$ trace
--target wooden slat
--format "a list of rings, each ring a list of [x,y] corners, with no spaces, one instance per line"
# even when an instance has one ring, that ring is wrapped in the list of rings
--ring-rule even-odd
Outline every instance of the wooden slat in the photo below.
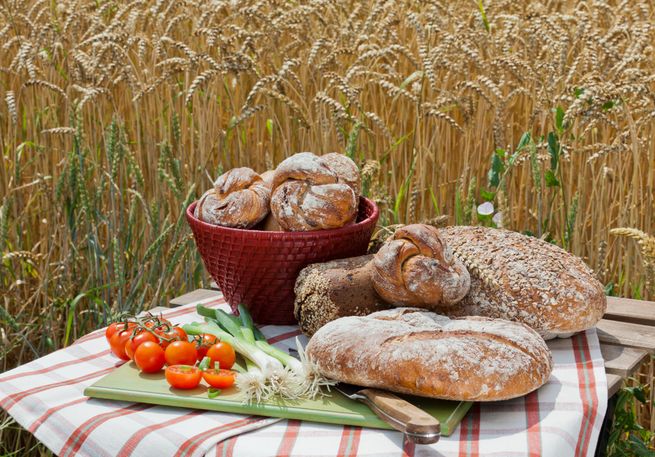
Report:
[[[215,290],[203,289],[198,289],[191,292],[183,295],[179,297],[175,298],[170,301],[171,306],[175,307],[184,305],[213,297],[217,298],[221,296],[220,292]]]
[[[601,351],[605,364],[605,369],[607,373],[616,374],[624,378],[631,376],[636,372],[648,355],[646,351],[639,349],[607,344],[601,344]]]
[[[607,376],[608,390],[608,398],[612,396],[618,392],[623,383],[623,378],[618,375],[609,373],[605,376]]]
[[[655,327],[645,325],[602,319],[597,325],[599,340],[604,343],[640,348],[644,349],[650,353],[655,353]]]
[[[612,320],[655,326],[655,302],[616,297],[607,297],[608,306],[604,318]]]

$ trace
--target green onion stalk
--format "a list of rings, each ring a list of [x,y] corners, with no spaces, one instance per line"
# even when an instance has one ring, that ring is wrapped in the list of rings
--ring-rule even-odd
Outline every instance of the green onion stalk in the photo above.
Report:
[[[249,313],[245,307],[239,305],[239,318],[222,310],[207,308],[199,304],[196,311],[205,318],[205,322],[188,324],[183,327],[188,334],[195,335],[208,332],[231,345],[245,359],[247,371],[237,375],[236,385],[244,394],[247,402],[254,401],[258,402],[275,395],[288,399],[313,398],[321,393],[321,386],[333,384],[319,375],[315,367],[306,357],[298,340],[296,340],[301,357],[301,361],[269,344],[262,333],[256,328]]]

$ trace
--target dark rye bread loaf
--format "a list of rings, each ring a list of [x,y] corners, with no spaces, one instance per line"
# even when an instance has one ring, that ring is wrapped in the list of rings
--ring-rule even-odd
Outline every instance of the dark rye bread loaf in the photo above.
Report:
[[[450,316],[476,315],[522,322],[537,330],[545,339],[569,335],[592,327],[601,319],[606,309],[606,299],[603,286],[595,277],[591,269],[579,258],[552,244],[536,238],[511,231],[481,227],[454,226],[439,229],[440,235],[452,249],[454,255],[466,265],[471,278],[469,293],[455,306],[442,308],[436,311]]]
[[[368,255],[309,265],[302,270],[297,278],[294,290],[295,294],[294,311],[295,316],[303,333],[310,336],[323,325],[342,316],[366,315],[392,306],[383,301],[374,289],[371,277],[372,267],[371,262],[372,256]]]
[[[328,323],[316,332],[306,347],[307,355],[317,366],[322,375],[339,381],[415,395],[461,401],[488,401],[509,399],[522,396],[542,386],[548,379],[553,368],[550,352],[543,339],[533,330],[523,324],[503,320],[478,317],[453,319],[416,308],[397,308],[378,312],[364,317],[344,317]]]

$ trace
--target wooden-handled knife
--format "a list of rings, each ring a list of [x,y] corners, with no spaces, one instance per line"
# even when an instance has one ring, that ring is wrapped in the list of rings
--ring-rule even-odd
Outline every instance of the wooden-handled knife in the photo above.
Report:
[[[338,383],[334,387],[344,395],[351,399],[365,403],[375,414],[395,429],[405,434],[409,440],[419,444],[430,444],[435,443],[439,440],[441,433],[441,428],[438,420],[421,409],[401,398],[389,392],[377,389],[360,387],[344,383]]]

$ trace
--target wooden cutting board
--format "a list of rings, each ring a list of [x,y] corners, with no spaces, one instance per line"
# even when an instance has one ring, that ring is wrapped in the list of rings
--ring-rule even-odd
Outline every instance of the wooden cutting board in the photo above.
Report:
[[[196,388],[188,391],[171,389],[165,379],[163,371],[155,374],[141,374],[133,363],[126,363],[84,390],[84,394],[89,397],[122,401],[137,402],[185,408],[210,410],[248,415],[257,415],[344,425],[349,425],[385,429],[392,429],[386,423],[378,418],[366,405],[350,399],[333,390],[321,398],[291,402],[272,399],[260,404],[244,404],[242,394],[235,388],[224,390],[219,396],[209,399],[207,393],[207,387],[202,384]],[[403,397],[441,421],[442,435],[449,436],[472,406],[471,402],[457,402],[408,396]]]

